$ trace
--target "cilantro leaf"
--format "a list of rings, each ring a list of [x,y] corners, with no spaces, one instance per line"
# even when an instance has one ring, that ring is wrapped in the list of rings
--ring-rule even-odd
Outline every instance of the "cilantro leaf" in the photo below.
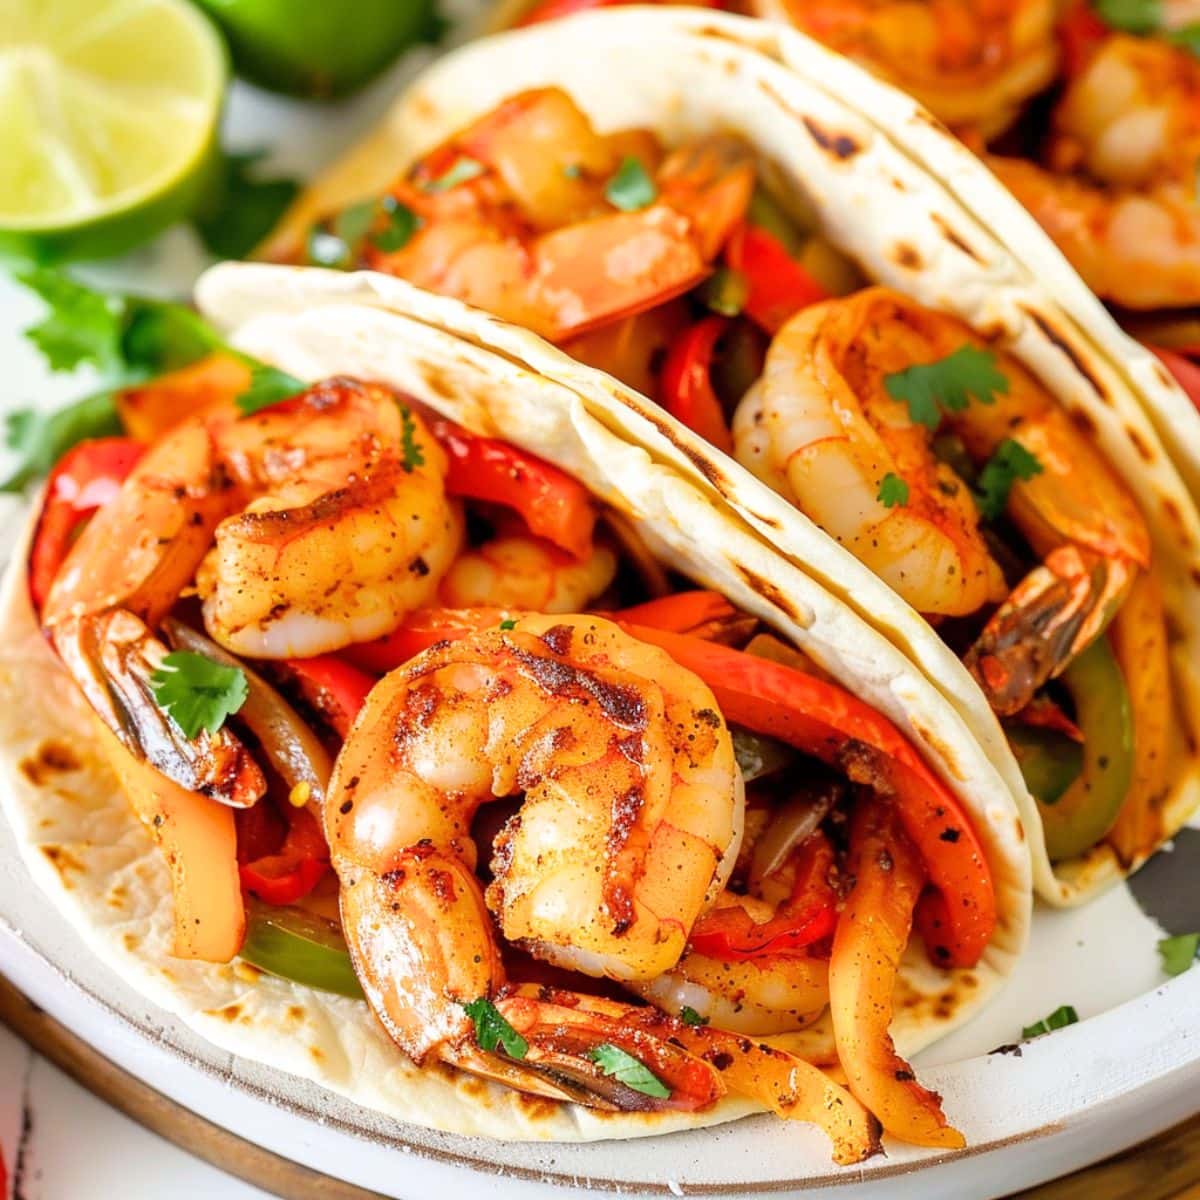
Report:
[[[425,459],[422,447],[416,440],[416,422],[408,406],[401,405],[403,469],[409,474],[416,467],[425,465]]]
[[[303,382],[277,368],[257,363],[251,363],[251,381],[249,387],[235,398],[235,402],[242,414],[248,416],[274,404],[303,392],[307,388]]]
[[[1077,1023],[1079,1019],[1076,1011],[1073,1006],[1065,1005],[1060,1007],[1048,1016],[1032,1025],[1024,1028],[1022,1032],[1022,1039],[1029,1039]]]
[[[1193,23],[1169,32],[1167,38],[1172,44],[1190,53],[1194,56],[1200,57],[1200,23]]]
[[[414,211],[391,196],[385,196],[381,206],[387,217],[387,226],[371,236],[370,240],[375,247],[384,252],[392,252],[400,250],[407,244],[422,225],[424,221]]]
[[[483,163],[468,156],[460,155],[451,167],[439,177],[424,183],[422,190],[432,193],[439,193],[447,191],[484,173],[486,169]]]
[[[481,1049],[490,1053],[499,1044],[508,1056],[515,1059],[523,1059],[528,1051],[528,1043],[509,1023],[490,1000],[483,996],[473,1001],[461,1005],[475,1025],[476,1039]]]
[[[653,203],[659,194],[654,182],[638,159],[627,155],[606,185],[604,194],[609,203],[618,209],[627,212],[640,210]]]
[[[299,182],[288,178],[257,179],[250,170],[263,154],[262,150],[249,152],[222,154],[218,169],[220,173],[214,199],[194,221],[195,228],[210,253],[219,258],[243,259],[266,238],[299,191]]]
[[[599,1067],[603,1074],[615,1078],[633,1090],[652,1097],[667,1098],[671,1095],[671,1090],[641,1062],[620,1048],[610,1043],[601,1043],[589,1051],[587,1057]]]
[[[25,330],[25,335],[42,353],[52,371],[71,371],[86,363],[104,371],[110,371],[122,365],[121,342],[124,324],[124,305],[119,298],[102,294],[76,282],[63,272],[50,268],[35,268],[17,275],[18,281],[38,294],[47,304],[49,311],[41,321]]]
[[[11,476],[0,484],[0,492],[20,491],[32,480],[46,473],[67,450],[82,440],[121,434],[113,391],[103,391],[88,396],[53,413],[22,409],[8,413],[5,418],[5,439],[7,447],[18,454],[20,464]]]
[[[946,356],[929,364],[918,364],[884,377],[885,390],[891,398],[907,403],[912,420],[935,430],[940,425],[943,410],[950,412],[962,412],[973,398],[984,404],[994,403],[995,393],[1008,393],[1009,381],[996,366],[995,354],[969,344],[965,344]]]
[[[1017,480],[1026,481],[1043,472],[1044,468],[1037,458],[1021,444],[1012,439],[1004,439],[979,475],[976,497],[981,514],[986,520],[994,520],[1003,513],[1012,487]]]
[[[682,1005],[679,1015],[679,1019],[685,1024],[691,1026],[698,1026],[705,1023],[705,1019],[693,1008],[689,1005]]]
[[[1134,34],[1145,35],[1158,30],[1162,24],[1161,0],[1096,0],[1095,11],[1102,21],[1111,28]]]
[[[907,504],[909,499],[909,485],[901,478],[892,472],[888,472],[881,481],[877,494],[877,500],[889,509],[898,505],[902,506]]]
[[[223,341],[199,314],[184,305],[147,298],[123,297],[125,306],[125,328],[121,348],[128,381],[135,381],[146,376],[166,373],[189,365],[224,345]]]
[[[509,618],[502,620],[499,624],[499,629],[502,631],[509,631],[515,629],[517,624],[516,619]]]
[[[1161,959],[1163,972],[1169,976],[1180,975],[1190,967],[1200,953],[1200,933],[1188,933],[1158,940],[1157,947]]]
[[[165,656],[161,665],[151,676],[150,685],[157,704],[168,713],[187,738],[194,739],[202,728],[211,734],[218,732],[229,716],[239,711],[247,698],[249,689],[244,672],[239,668],[226,666],[190,651],[173,651]]]

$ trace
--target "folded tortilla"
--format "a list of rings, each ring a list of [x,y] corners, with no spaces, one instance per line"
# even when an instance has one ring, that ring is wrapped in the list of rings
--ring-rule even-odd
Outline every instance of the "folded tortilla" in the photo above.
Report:
[[[381,380],[478,433],[507,438],[570,471],[602,501],[633,519],[661,559],[759,616],[900,726],[961,798],[985,850],[996,887],[999,925],[977,968],[946,971],[930,966],[919,943],[910,949],[897,994],[896,1041],[907,1055],[969,1019],[1007,977],[1027,937],[1031,905],[1031,875],[1021,819],[1002,779],[953,709],[902,653],[723,504],[710,482],[701,486],[671,460],[685,448],[692,469],[720,481],[727,465],[679,428],[666,423],[649,449],[627,431],[639,413],[606,385],[582,391],[525,363],[546,353],[529,334],[398,284],[383,299],[354,277],[325,277],[279,268],[218,269],[200,288],[204,309],[245,350],[306,380],[341,373]],[[364,1003],[301,987],[240,964],[218,965],[172,959],[172,901],[167,866],[125,801],[104,757],[89,710],[37,627],[29,602],[24,564],[28,538],[9,571],[0,605],[0,797],[31,874],[94,951],[143,993],[225,1050],[310,1079],[386,1116],[444,1130],[512,1139],[580,1140],[638,1136],[733,1119],[755,1109],[734,1097],[701,1114],[608,1114],[530,1097],[435,1066],[419,1069],[388,1039]],[[826,1023],[782,1041],[825,1061],[832,1051]],[[261,311],[248,298],[262,284],[280,288],[281,312]]]
[[[379,128],[306,191],[262,249],[262,258],[299,262],[311,224],[351,203],[382,193],[407,165],[513,93],[553,85],[569,93],[600,131],[648,127],[668,145],[720,131],[738,134],[756,148],[772,196],[859,264],[866,276],[958,318],[1024,363],[1094,437],[1097,446],[1134,496],[1151,530],[1172,640],[1175,774],[1156,812],[1163,842],[1179,829],[1200,802],[1200,515],[1190,493],[1200,495],[1200,418],[1155,357],[1122,333],[1033,220],[963,145],[914,101],[794,30],[700,9],[650,7],[600,10],[479,41],[443,59],[402,96]],[[1076,860],[1050,864],[1038,814],[1000,725],[963,665],[925,620],[799,512],[732,462],[700,466],[701,445],[644,398],[534,339],[509,341],[503,351],[577,390],[593,405],[624,404],[619,427],[653,449],[775,547],[779,560],[805,571],[883,632],[936,685],[1002,775],[1026,820],[1038,893],[1053,904],[1077,904],[1137,868],[1147,855],[1123,863],[1106,842]],[[329,302],[402,309],[415,302],[401,283],[384,277],[299,275],[290,283],[265,268],[242,267],[213,274],[201,292],[202,303],[235,323],[270,305],[290,312]],[[487,318],[476,314],[462,327],[442,301],[428,299],[422,312],[484,346],[497,336]]]

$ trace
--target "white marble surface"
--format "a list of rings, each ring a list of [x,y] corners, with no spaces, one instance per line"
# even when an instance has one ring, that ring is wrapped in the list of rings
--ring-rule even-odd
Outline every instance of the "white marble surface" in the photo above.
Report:
[[[0,1149],[7,1172],[7,1187],[0,1200],[192,1200],[269,1200],[268,1195],[202,1162],[136,1124],[89,1093],[0,1026]]]

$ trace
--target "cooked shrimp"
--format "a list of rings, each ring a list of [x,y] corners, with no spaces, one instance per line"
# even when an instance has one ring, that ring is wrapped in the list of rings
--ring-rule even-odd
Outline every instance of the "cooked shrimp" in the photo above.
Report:
[[[742,847],[747,870],[747,894],[725,891],[693,928],[689,947],[675,968],[650,981],[631,985],[632,989],[667,1011],[679,1011],[687,1005],[717,1027],[749,1035],[766,1035],[801,1030],[821,1015],[829,1001],[828,959],[810,952],[811,945],[829,937],[834,928],[836,897],[831,886],[835,870],[833,848],[818,826],[845,789],[822,787],[772,811],[749,856]]]
[[[549,87],[515,95],[423,159],[393,189],[392,198],[419,216],[420,228],[401,249],[383,250],[368,238],[362,264],[404,278],[428,290],[454,296],[560,343],[598,326],[649,309],[689,290],[705,278],[715,257],[747,208],[756,177],[750,149],[732,137],[715,137],[673,153],[659,166],[657,142],[646,134],[600,135],[564,91]],[[621,202],[638,206],[618,211],[606,197],[606,187],[631,157],[653,182],[649,194]],[[456,171],[465,178],[449,187]]]
[[[403,417],[392,393],[341,379],[317,385],[298,398],[243,418],[233,406],[205,413],[176,427],[150,448],[115,496],[83,531],[58,574],[44,608],[43,623],[62,657],[100,717],[125,745],[183,786],[235,804],[253,803],[264,787],[261,773],[228,728],[189,741],[153,700],[148,680],[167,652],[153,632],[193,580],[204,600],[204,623],[214,639],[237,653],[255,657],[310,656],[392,631],[410,611],[430,602],[461,541],[461,514],[444,493],[442,453],[414,413]]]
[[[999,134],[1015,120],[1025,102],[1053,81],[1059,60],[1055,31],[1057,5],[1052,0],[755,0],[750,7],[758,15],[782,18],[914,96],[945,123],[959,129],[968,128],[986,139]]]
[[[904,403],[888,395],[884,379],[914,365],[937,361],[964,347],[985,345],[961,320],[923,308],[888,289],[874,288],[801,311],[775,338],[760,389],[736,414],[734,434],[738,458],[772,481],[786,480],[788,497],[923,613],[966,614],[1004,595],[1003,578],[980,535],[975,507],[965,484],[932,454],[932,430],[915,422]],[[1149,534],[1131,497],[1050,394],[1013,359],[997,354],[1008,389],[943,417],[942,426],[958,435],[971,459],[982,465],[1007,441],[1015,441],[1036,459],[1040,472],[1013,484],[1006,510],[1042,562],[1013,590],[986,626],[967,660],[997,712],[1013,713],[1102,631],[1150,556]],[[889,507],[879,498],[882,481],[891,474],[907,485],[907,499]]]
[[[1068,85],[1057,109],[1045,167],[1018,160],[995,158],[988,164],[1055,241],[1088,284],[1100,296],[1132,309],[1176,307],[1200,303],[1200,218],[1195,201],[1195,175],[1200,156],[1200,63],[1190,52],[1163,41],[1113,34],[1104,41]]]
[[[611,585],[617,570],[617,556],[609,546],[596,542],[589,557],[580,562],[545,540],[528,535],[506,534],[462,552],[453,562],[439,586],[438,598],[445,607],[458,609],[488,606],[545,613],[579,612],[587,608]]]
[[[695,1031],[668,1015],[573,992],[507,983],[496,934],[547,961],[591,975],[645,980],[675,965],[695,919],[725,884],[741,842],[743,794],[729,733],[707,686],[666,655],[598,617],[532,615],[510,630],[492,630],[431,648],[376,685],[341,752],[325,809],[326,834],[341,887],[342,926],[372,1009],[401,1048],[419,1063],[432,1057],[525,1091],[614,1110],[707,1107],[728,1088],[746,1092],[782,1115],[818,1121],[830,1134],[839,1161],[859,1161],[877,1145],[873,1121],[856,1101],[806,1063],[714,1031]],[[495,839],[490,886],[478,883],[471,821],[482,803],[521,792],[524,801]],[[606,1076],[590,1054],[607,1042],[646,1064],[669,1091],[661,1098],[635,1091]],[[514,1053],[483,1049],[464,1006],[487,1000],[526,1042]],[[721,1055],[722,1072],[704,1057]]]

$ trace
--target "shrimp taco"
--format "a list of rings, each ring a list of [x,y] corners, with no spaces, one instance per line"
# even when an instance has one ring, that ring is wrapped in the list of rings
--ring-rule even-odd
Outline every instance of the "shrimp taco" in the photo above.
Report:
[[[599,1139],[668,1132],[765,1110],[823,1128],[838,1162],[858,1162],[878,1149],[880,1130],[921,1145],[957,1147],[964,1137],[903,1057],[965,1020],[1007,976],[1027,934],[1032,883],[1020,818],[1001,777],[950,706],[892,645],[677,468],[623,430],[641,418],[614,395],[603,413],[585,393],[521,361],[528,333],[485,321],[493,346],[449,330],[479,324],[464,306],[399,284],[383,309],[310,290],[305,314],[253,312],[227,343],[186,313],[191,362],[117,396],[123,436],[78,443],[53,468],[6,586],[0,665],[0,728],[8,770],[3,802],[32,873],[88,940],[123,976],[223,1048],[315,1080],[376,1111],[445,1130],[517,1139]],[[719,479],[723,460],[678,426],[694,463]],[[211,301],[240,277],[218,272],[202,288]],[[273,267],[285,289],[304,277]]]
[[[1195,661],[1200,650],[1200,517],[1148,414],[1161,366],[1117,331],[1030,219],[969,152],[908,99],[791,30],[692,9],[645,8],[590,13],[476,43],[440,62],[401,99],[379,131],[313,187],[263,249],[266,257],[373,269],[359,278],[230,271],[210,283],[211,306],[232,317],[259,306],[410,303],[389,275],[465,300],[538,333],[545,341],[505,341],[505,351],[585,394],[598,412],[618,400],[639,413],[618,422],[773,544],[779,559],[815,577],[902,648],[951,703],[1017,796],[1031,831],[1037,888],[1052,903],[1077,903],[1138,866],[1184,822],[1199,798]],[[663,411],[742,464],[700,462]],[[1200,421],[1187,406],[1171,414],[1174,441],[1200,446]],[[488,345],[492,326],[477,316],[465,334]]]

